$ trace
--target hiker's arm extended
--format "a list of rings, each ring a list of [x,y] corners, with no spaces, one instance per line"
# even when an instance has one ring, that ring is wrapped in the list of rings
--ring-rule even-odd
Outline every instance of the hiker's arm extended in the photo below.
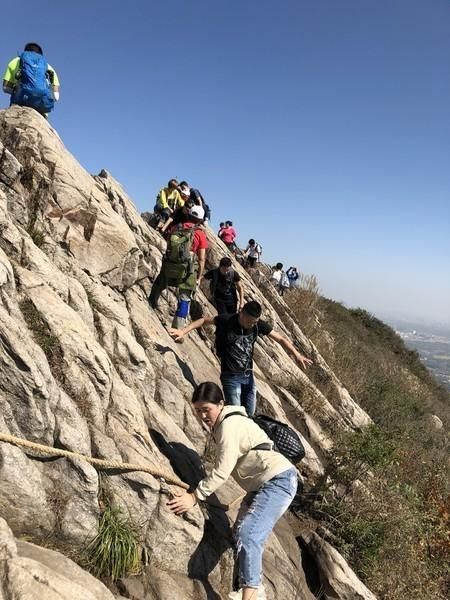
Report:
[[[203,317],[193,322],[183,329],[169,328],[169,333],[176,341],[188,334],[188,333],[205,325],[210,325],[214,323],[215,317]]]
[[[197,253],[199,268],[197,276],[197,283],[199,283],[203,275],[205,267],[206,257],[206,249],[202,248],[197,251]]]
[[[298,364],[303,368],[307,367],[313,363],[313,361],[299,353],[290,340],[289,340],[280,334],[273,331],[270,331],[269,337],[281,345],[288,353],[292,355]]]
[[[242,283],[243,282],[239,281],[234,285],[236,285],[236,289],[238,293],[239,297],[238,307],[237,308],[238,310],[243,307],[245,302],[244,297],[244,292],[243,288]]]

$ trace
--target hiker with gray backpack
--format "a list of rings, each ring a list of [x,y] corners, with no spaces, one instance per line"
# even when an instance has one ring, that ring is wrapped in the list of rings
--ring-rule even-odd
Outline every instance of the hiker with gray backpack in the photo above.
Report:
[[[232,260],[228,257],[224,257],[220,260],[219,267],[212,269],[205,274],[204,279],[211,281],[211,292],[212,298],[217,310],[218,314],[235,314],[244,304],[244,294],[240,276],[232,267]]]
[[[179,328],[184,327],[191,310],[191,300],[203,275],[206,258],[207,240],[205,232],[201,228],[204,217],[204,209],[200,206],[192,206],[184,222],[174,226],[169,230],[167,242],[167,249],[162,261],[161,270],[154,282],[149,297],[149,304],[156,309],[162,292],[169,287],[177,287],[178,299],[177,310],[171,326]]]

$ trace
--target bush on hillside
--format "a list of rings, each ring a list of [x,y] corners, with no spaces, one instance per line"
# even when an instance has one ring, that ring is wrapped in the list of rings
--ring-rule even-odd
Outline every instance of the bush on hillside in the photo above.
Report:
[[[445,432],[434,430],[426,416],[436,414],[445,422],[449,421],[450,394],[437,382],[420,361],[417,352],[408,349],[401,338],[386,324],[362,309],[349,310],[339,303],[318,297],[314,304],[314,327],[303,298],[303,291],[288,294],[286,300],[303,330],[310,336],[322,355],[355,399],[372,417],[374,425],[361,432],[333,436],[335,444],[328,461],[328,475],[320,489],[313,490],[304,500],[307,514],[326,526],[336,538],[338,547],[367,585],[381,598],[392,600],[405,600],[411,598],[444,599],[449,569],[448,558],[449,554],[448,443]]]

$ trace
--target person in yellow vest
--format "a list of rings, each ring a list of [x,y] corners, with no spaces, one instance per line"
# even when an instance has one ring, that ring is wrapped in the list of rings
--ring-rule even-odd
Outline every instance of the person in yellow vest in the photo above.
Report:
[[[60,90],[60,84],[58,76],[54,68],[44,58],[42,49],[39,44],[32,42],[26,44],[21,55],[11,60],[7,66],[3,78],[3,91],[11,96],[10,103],[33,108],[45,117],[54,108],[54,102],[59,100]]]
[[[166,222],[176,210],[184,205],[184,201],[180,193],[178,181],[175,179],[171,179],[166,186],[159,191],[154,209],[154,212],[159,215],[159,221],[156,229],[161,232]]]

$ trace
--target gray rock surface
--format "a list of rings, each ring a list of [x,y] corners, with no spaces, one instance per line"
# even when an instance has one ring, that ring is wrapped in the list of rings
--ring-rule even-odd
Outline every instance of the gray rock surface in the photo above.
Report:
[[[316,563],[319,573],[322,593],[325,600],[377,600],[376,596],[359,580],[339,552],[323,539],[316,532],[312,532],[301,537],[307,546]]]
[[[160,265],[166,242],[143,221],[123,189],[105,170],[95,177],[89,175],[66,149],[51,125],[32,110],[15,106],[0,113],[0,430],[28,440],[110,460],[133,462],[166,469],[194,484],[201,476],[201,459],[207,440],[189,404],[194,385],[205,380],[219,381],[219,372],[210,332],[191,334],[181,346],[174,343],[166,331],[176,300],[172,290],[164,294],[157,312],[150,309],[146,298]],[[81,548],[95,535],[104,496],[138,524],[149,562],[140,580],[126,580],[123,585],[141,586],[141,598],[221,598],[230,590],[232,555],[229,545],[229,516],[216,509],[194,511],[186,518],[176,517],[166,509],[166,484],[144,472],[100,474],[86,462],[76,459],[42,459],[23,449],[0,442],[0,512],[17,536],[29,536],[35,543],[50,538]],[[295,321],[286,305],[270,286],[258,286],[238,264],[247,298],[258,300],[277,331],[290,336],[300,349],[314,360],[314,366],[305,373],[269,338],[258,342],[255,355],[260,407],[266,412],[289,422],[304,435],[307,455],[300,468],[310,485],[323,474],[323,456],[333,443],[322,427],[325,420],[342,429],[359,428],[371,422],[367,414],[357,405]],[[287,597],[311,598],[301,566],[300,552],[290,528],[280,526],[271,537],[263,560],[268,599]],[[228,250],[209,230],[208,265],[215,265]],[[226,503],[241,495],[238,487],[232,482],[218,493]],[[297,381],[298,393],[290,393],[283,387],[287,373]],[[205,289],[196,295],[207,311],[213,311]],[[21,556],[13,568],[19,573],[30,558]],[[54,568],[55,581],[61,578]]]
[[[23,600],[114,600],[115,596],[99,581],[68,558],[57,552],[24,541],[16,540],[4,519],[0,518],[0,598]]]

